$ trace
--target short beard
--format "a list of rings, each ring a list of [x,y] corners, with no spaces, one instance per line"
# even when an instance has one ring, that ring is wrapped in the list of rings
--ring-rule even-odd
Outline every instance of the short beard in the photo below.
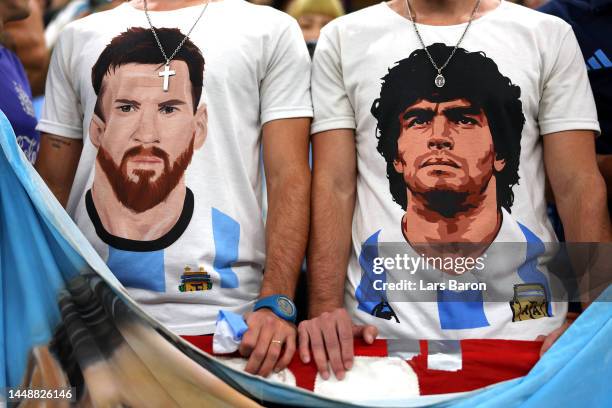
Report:
[[[465,212],[475,207],[467,202],[469,194],[468,192],[458,192],[450,190],[442,190],[437,189],[418,194],[423,198],[425,205],[428,209],[437,213],[446,218],[455,218],[460,213]]]
[[[120,165],[118,167],[112,158],[104,148],[100,147],[97,156],[97,160],[108,179],[116,198],[126,207],[137,213],[141,213],[154,207],[164,201],[179,183],[191,161],[194,150],[194,138],[192,138],[187,148],[176,160],[170,168],[168,154],[158,147],[146,148],[139,146],[132,148],[125,152]],[[131,181],[127,173],[127,163],[129,158],[143,153],[148,151],[150,155],[163,159],[164,165],[163,171],[155,182],[150,180],[156,173],[150,170],[135,170],[134,175],[138,177],[138,181]]]

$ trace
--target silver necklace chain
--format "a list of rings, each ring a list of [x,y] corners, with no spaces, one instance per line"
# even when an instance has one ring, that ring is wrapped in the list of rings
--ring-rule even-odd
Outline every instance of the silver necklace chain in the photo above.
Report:
[[[144,0],[144,9],[147,20],[159,48],[163,56],[166,61],[166,66],[170,65],[170,62],[182,47],[187,40],[198,23],[202,17],[207,8],[210,3],[206,2],[205,5],[194,23],[191,28],[169,58],[168,58],[162,45],[159,39],[156,31],[151,21],[149,13],[147,4],[147,0]]]
[[[408,15],[418,39],[422,47],[429,59],[432,65],[438,73],[435,79],[436,86],[443,87],[445,83],[445,79],[441,71],[448,65],[459,47],[472,23],[474,16],[478,10],[481,2],[481,0],[477,0],[477,1],[472,11],[467,25],[457,43],[454,47],[450,55],[441,67],[439,68],[426,46],[419,31],[411,10],[411,6],[409,0],[406,0],[406,3],[408,11]]]

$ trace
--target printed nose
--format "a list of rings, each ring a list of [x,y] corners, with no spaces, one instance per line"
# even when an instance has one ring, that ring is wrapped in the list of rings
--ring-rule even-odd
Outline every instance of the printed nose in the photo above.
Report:
[[[452,141],[446,138],[441,138],[437,137],[439,138],[431,138],[428,142],[428,148],[431,150],[450,150],[454,147]]]
[[[428,148],[431,150],[451,150],[454,144],[452,139],[448,137],[450,130],[448,121],[445,117],[441,115],[437,115],[432,122],[431,135],[428,141]]]
[[[153,110],[152,109],[148,112],[144,112],[140,120],[139,126],[135,136],[135,140],[144,144],[147,143],[154,143],[159,142],[158,132],[155,123],[155,119]]]

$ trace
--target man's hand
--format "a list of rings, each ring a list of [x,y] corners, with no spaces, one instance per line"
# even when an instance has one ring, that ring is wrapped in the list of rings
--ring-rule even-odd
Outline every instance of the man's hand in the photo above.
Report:
[[[246,315],[246,321],[248,328],[243,337],[239,349],[240,354],[245,357],[249,357],[245,370],[246,372],[267,377],[272,371],[277,372],[287,367],[295,352],[296,346],[296,330],[295,325],[282,319],[276,315],[271,310],[263,308]]]
[[[317,368],[323,379],[327,380],[329,376],[328,360],[337,379],[342,380],[345,376],[345,372],[352,368],[354,355],[353,342],[353,337],[362,337],[366,343],[372,344],[378,334],[377,328],[371,325],[359,326],[353,324],[349,315],[344,308],[338,308],[330,312],[325,312],[315,318],[301,322],[298,327],[300,356],[302,361],[307,364],[311,361],[310,348]]]
[[[262,138],[268,202],[268,210],[266,224],[266,256],[261,290],[259,294],[260,299],[275,295],[282,295],[293,298],[306,247],[309,228],[310,171],[308,163],[310,118],[290,118],[269,121],[263,125]],[[243,337],[239,352],[249,358],[245,371],[267,377],[273,370],[277,372],[285,368],[289,363],[295,352],[296,346],[296,326],[282,319],[267,309],[260,309],[246,316],[248,330]]]
[[[541,335],[536,338],[536,341],[543,341],[543,343],[540,352],[540,357],[547,351],[552,347],[552,346],[558,339],[569,327],[575,319],[575,317],[570,317],[569,313],[567,318],[563,325],[558,328],[550,333],[549,335],[545,336]]]

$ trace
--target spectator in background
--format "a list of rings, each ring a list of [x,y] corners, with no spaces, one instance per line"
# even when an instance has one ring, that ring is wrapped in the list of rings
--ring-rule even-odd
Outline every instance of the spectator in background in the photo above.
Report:
[[[45,81],[50,58],[50,54],[45,44],[43,16],[44,11],[39,0],[29,0],[30,15],[25,19],[7,23],[5,27],[4,38],[5,46],[13,51],[17,55],[24,66],[29,81],[33,96],[38,96],[44,93]]]
[[[339,0],[293,0],[288,4],[286,12],[296,19],[299,24],[312,57],[321,30],[325,25],[334,19],[345,14],[344,8]]]
[[[17,136],[17,141],[31,163],[35,162],[39,147],[40,134],[35,130],[37,123],[32,103],[31,88],[24,67],[15,54],[4,46],[0,45],[0,93],[0,108],[8,118]],[[0,35],[5,36],[5,23],[26,19],[30,13],[28,0],[0,0]]]
[[[596,140],[597,157],[600,170],[607,184],[609,207],[612,190],[612,52],[612,0],[552,0],[539,9],[540,11],[560,17],[571,25],[575,33],[587,66],[588,75],[594,95],[602,134]]]
[[[45,35],[46,44],[49,49],[53,48],[60,34],[66,25],[73,21],[97,12],[111,9],[121,4],[124,0],[52,0],[45,14],[45,20],[46,24]]]

